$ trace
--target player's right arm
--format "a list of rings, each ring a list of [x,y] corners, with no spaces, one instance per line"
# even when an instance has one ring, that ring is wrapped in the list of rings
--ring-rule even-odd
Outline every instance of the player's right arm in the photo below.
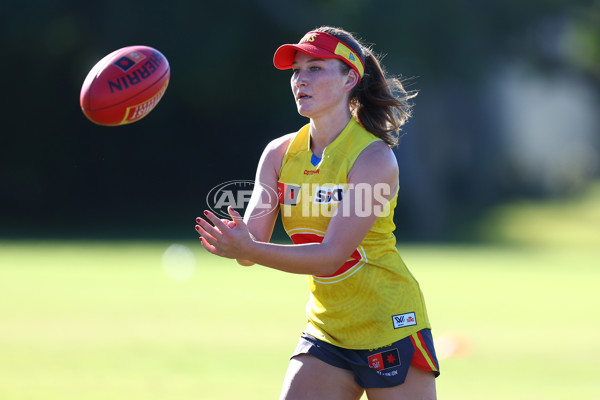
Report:
[[[279,200],[277,196],[278,189],[277,187],[282,161],[290,141],[294,134],[292,133],[275,139],[268,144],[263,152],[258,164],[253,192],[249,203],[244,215],[244,221],[251,235],[256,240],[263,242],[269,242],[274,228],[279,210]],[[238,259],[237,262],[242,265],[247,266],[254,265],[251,261]]]

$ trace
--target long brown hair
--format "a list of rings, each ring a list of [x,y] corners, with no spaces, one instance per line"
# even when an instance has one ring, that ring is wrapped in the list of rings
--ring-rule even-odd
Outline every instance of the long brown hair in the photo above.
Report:
[[[350,95],[350,106],[353,117],[367,130],[381,139],[391,147],[397,145],[402,125],[410,118],[412,106],[410,99],[417,95],[416,91],[407,92],[401,81],[394,77],[387,77],[378,57],[369,47],[363,45],[350,33],[342,29],[328,26],[323,26],[314,30],[321,31],[336,37],[354,50],[361,58],[365,67],[365,73],[361,80],[353,89]],[[342,63],[347,70],[351,68],[346,63]]]

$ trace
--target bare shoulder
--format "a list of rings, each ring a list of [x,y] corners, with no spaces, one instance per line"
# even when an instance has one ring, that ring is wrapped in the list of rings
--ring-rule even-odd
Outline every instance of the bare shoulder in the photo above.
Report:
[[[276,149],[283,148],[284,152],[291,140],[296,134],[297,133],[293,132],[288,134],[287,134],[272,140],[267,147],[270,148]]]
[[[368,146],[360,153],[351,171],[374,171],[378,172],[382,175],[398,175],[398,165],[396,157],[393,151],[387,144],[382,141],[376,141]]]
[[[390,147],[382,141],[378,141],[371,144],[361,152],[348,175],[348,183],[360,184],[364,183],[372,185],[384,184],[389,190],[385,196],[389,201],[396,192],[398,187],[398,173],[399,173],[397,161],[395,155]]]
[[[262,175],[263,173],[274,174],[273,176],[278,176],[281,165],[286,151],[292,138],[294,137],[295,133],[290,133],[272,140],[265,148],[261,157],[259,164],[259,175]]]

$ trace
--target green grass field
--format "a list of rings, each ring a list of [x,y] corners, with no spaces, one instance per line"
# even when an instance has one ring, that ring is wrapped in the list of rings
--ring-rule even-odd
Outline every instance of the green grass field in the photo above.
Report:
[[[285,274],[260,267],[245,268],[205,253],[197,242],[181,243],[192,250],[195,265],[192,271],[189,257],[178,258],[181,264],[164,262],[163,256],[171,242],[102,242],[0,241],[0,400],[99,400],[230,399],[261,400],[277,398],[289,356],[304,325],[304,304],[307,297],[306,277]],[[600,386],[597,375],[600,364],[600,321],[598,287],[600,280],[600,236],[597,230],[585,228],[590,240],[556,242],[539,240],[520,244],[488,245],[398,246],[407,263],[419,281],[427,300],[434,336],[438,339],[442,374],[437,383],[440,400],[549,399],[600,399]],[[500,218],[511,223],[511,229],[494,228],[499,232],[542,233],[549,228],[541,206],[531,218]],[[582,223],[598,226],[594,211]]]
[[[306,297],[306,278],[258,268],[244,268],[209,255],[191,242],[197,260],[193,275],[186,281],[170,278],[160,260],[169,243],[0,243],[0,399],[116,399],[276,399],[289,356],[304,325],[303,308]],[[597,373],[600,355],[597,284],[600,280],[600,252],[590,249],[515,248],[509,247],[399,247],[425,293],[436,336],[445,342],[443,352],[450,356],[441,360],[443,372],[438,381],[439,399],[598,399],[600,395]],[[452,355],[451,344],[460,345]]]

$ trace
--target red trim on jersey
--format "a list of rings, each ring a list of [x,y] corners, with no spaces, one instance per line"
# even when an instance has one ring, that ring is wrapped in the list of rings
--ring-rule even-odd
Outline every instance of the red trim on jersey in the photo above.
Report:
[[[349,270],[356,265],[361,261],[362,257],[358,249],[355,249],[348,260],[333,274],[328,276],[317,276],[322,278],[338,276]],[[319,243],[323,241],[324,237],[320,235],[311,233],[294,233],[290,237],[294,244]]]

